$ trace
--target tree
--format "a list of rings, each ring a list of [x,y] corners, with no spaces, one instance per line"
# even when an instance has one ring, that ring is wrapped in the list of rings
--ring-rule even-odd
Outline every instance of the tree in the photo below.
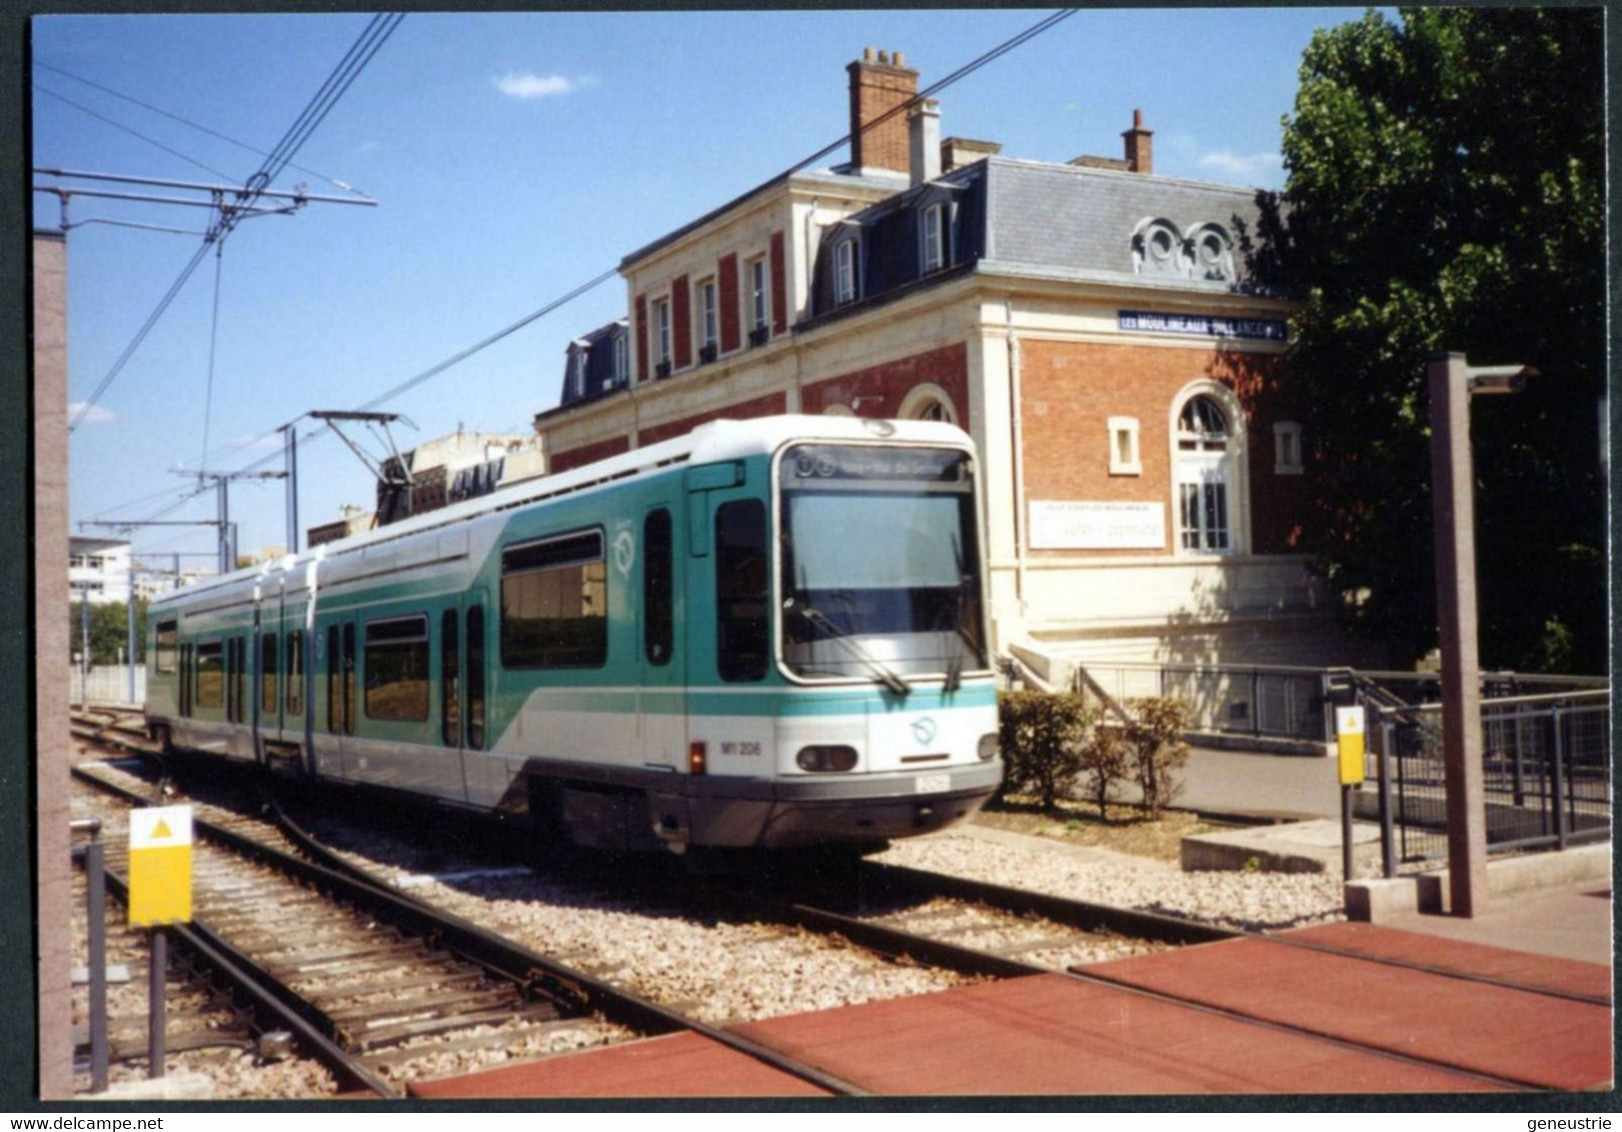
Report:
[[[1178,775],[1188,761],[1191,749],[1183,737],[1190,726],[1192,712],[1185,702],[1169,697],[1147,697],[1129,700],[1127,706],[1129,718],[1124,727],[1122,738],[1131,753],[1131,761],[1142,796],[1142,805],[1150,820],[1159,821],[1166,807],[1181,793],[1182,783]]]
[[[1394,663],[1414,658],[1436,642],[1425,364],[1435,350],[1464,351],[1472,364],[1531,362],[1542,374],[1519,396],[1481,399],[1473,408],[1482,660],[1488,667],[1603,672],[1606,652],[1603,470],[1599,460],[1599,407],[1605,384],[1603,13],[1591,8],[1429,8],[1401,10],[1399,24],[1372,10],[1358,22],[1318,32],[1305,52],[1294,115],[1285,120],[1286,191],[1259,228],[1255,266],[1304,299],[1283,381],[1296,395],[1317,472],[1313,502],[1298,541],[1344,601],[1350,627],[1392,647]]]
[[[89,608],[90,624],[91,664],[96,665],[111,665],[120,663],[121,649],[126,662],[128,653],[128,616],[126,603],[92,603]],[[82,651],[82,613],[79,602],[75,601],[70,610],[70,644],[72,654],[76,655]],[[136,599],[136,660],[143,663],[145,655],[146,602]]]

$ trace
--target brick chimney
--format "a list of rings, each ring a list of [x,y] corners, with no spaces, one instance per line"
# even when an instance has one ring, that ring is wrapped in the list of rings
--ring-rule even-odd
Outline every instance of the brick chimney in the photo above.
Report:
[[[1133,128],[1122,133],[1125,143],[1125,160],[1130,171],[1145,174],[1153,174],[1152,149],[1152,132],[1142,127],[1142,111],[1135,109]]]
[[[905,103],[917,94],[918,72],[904,67],[901,52],[875,51],[871,47],[864,49],[863,58],[847,65],[850,81],[851,165],[858,174],[865,169],[885,169],[903,173],[910,172],[909,129],[905,114],[897,113],[876,127],[871,125],[880,117]]]

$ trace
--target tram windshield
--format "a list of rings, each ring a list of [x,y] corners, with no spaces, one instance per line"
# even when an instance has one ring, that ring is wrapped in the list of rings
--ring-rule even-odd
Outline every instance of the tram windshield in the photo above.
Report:
[[[779,465],[782,523],[780,545],[783,660],[791,672],[804,678],[872,678],[905,695],[908,676],[945,674],[952,686],[964,670],[986,669],[972,458],[960,450],[804,443],[787,449]]]

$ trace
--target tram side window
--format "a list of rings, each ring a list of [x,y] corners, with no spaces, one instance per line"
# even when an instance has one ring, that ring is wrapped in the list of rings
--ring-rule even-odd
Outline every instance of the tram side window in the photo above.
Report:
[[[764,505],[759,499],[729,501],[717,509],[715,523],[715,556],[717,607],[717,667],[722,680],[732,682],[757,681],[765,676],[768,661],[766,523]]]
[[[278,634],[264,634],[261,639],[260,677],[261,681],[261,710],[267,716],[274,716],[277,710],[278,694]]]
[[[177,621],[171,620],[158,623],[156,629],[154,659],[156,673],[160,675],[173,675],[177,674],[178,626]]]
[[[502,557],[501,624],[501,660],[504,667],[538,669],[597,668],[605,665],[607,649],[606,578],[602,533],[596,530],[505,548]]]
[[[467,748],[480,751],[484,745],[485,715],[484,666],[485,620],[482,606],[473,606],[468,611],[466,621],[467,683]]]
[[[285,699],[286,713],[296,715],[302,714],[304,694],[303,669],[303,655],[304,635],[302,631],[292,631],[287,636],[286,688]]]
[[[648,663],[657,666],[667,665],[671,658],[674,628],[672,530],[670,512],[659,508],[646,517],[644,527],[644,567],[643,590],[644,648]]]
[[[426,722],[429,714],[429,650],[426,615],[367,622],[365,629],[365,712],[369,719]]]
[[[442,614],[441,669],[441,733],[443,745],[457,747],[460,731],[459,706],[460,702],[459,683],[460,659],[458,637],[458,616],[456,610],[447,610]]]
[[[342,727],[341,698],[341,659],[339,645],[339,628],[335,625],[328,628],[326,653],[327,677],[327,710],[328,730],[333,733],[339,733]]]
[[[197,707],[216,708],[223,706],[225,685],[221,642],[216,641],[199,644],[196,649],[196,703]]]

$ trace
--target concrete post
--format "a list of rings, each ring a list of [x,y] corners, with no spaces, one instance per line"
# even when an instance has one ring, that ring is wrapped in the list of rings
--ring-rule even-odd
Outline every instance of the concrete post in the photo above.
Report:
[[[1434,355],[1428,366],[1434,534],[1441,656],[1443,738],[1451,908],[1454,915],[1469,918],[1486,907],[1487,895],[1485,810],[1480,722],[1472,462],[1469,431],[1469,372],[1463,353]]]

